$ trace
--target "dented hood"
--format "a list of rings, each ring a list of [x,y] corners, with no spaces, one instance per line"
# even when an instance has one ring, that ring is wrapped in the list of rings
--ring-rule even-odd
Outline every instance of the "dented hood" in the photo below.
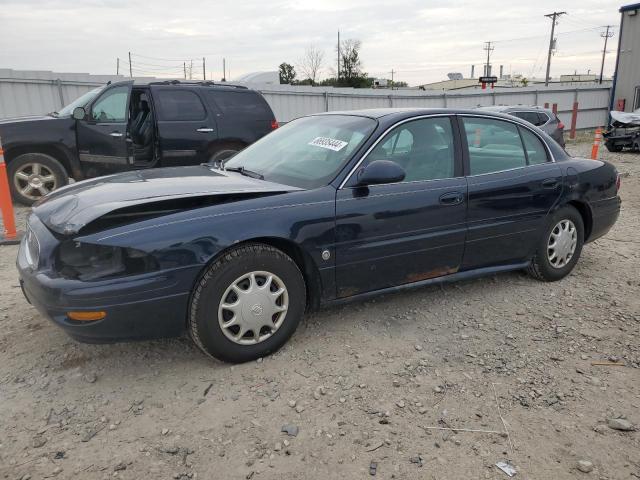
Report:
[[[49,228],[55,232],[66,235],[77,233],[82,228],[91,222],[112,211],[131,206],[179,198],[211,196],[232,194],[281,193],[298,190],[298,188],[247,177],[235,172],[226,172],[214,169],[207,165],[188,167],[162,168],[127,172],[74,183],[53,192],[34,206],[33,213]]]

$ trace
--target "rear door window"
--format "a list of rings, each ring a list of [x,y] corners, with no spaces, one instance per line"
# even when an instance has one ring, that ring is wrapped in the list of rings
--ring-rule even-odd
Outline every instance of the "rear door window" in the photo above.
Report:
[[[463,118],[469,153],[470,175],[477,175],[503,171],[526,166],[526,158],[521,138],[516,125],[502,120],[478,118]]]
[[[158,89],[154,94],[154,99],[159,111],[159,119],[166,121],[194,121],[206,119],[206,111],[199,97],[195,92],[187,90],[169,89]]]

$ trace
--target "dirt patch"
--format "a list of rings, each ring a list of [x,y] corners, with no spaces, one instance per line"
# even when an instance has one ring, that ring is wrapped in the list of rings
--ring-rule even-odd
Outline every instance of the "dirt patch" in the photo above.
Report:
[[[640,479],[640,432],[619,428],[640,425],[640,230],[640,155],[602,153],[622,171],[623,212],[618,223],[607,236],[585,247],[575,272],[561,282],[546,285],[517,272],[396,294],[325,310],[306,318],[285,349],[261,361],[233,367],[208,360],[186,339],[111,345],[82,345],[71,340],[28,305],[18,287],[14,264],[17,247],[0,247],[0,478],[165,479],[209,478],[246,479],[371,478],[434,479],[507,479],[495,463],[508,462],[522,479]],[[569,150],[584,155],[590,152],[590,143],[570,144]],[[603,366],[591,364],[605,361],[625,365]],[[28,209],[18,209],[22,223]]]

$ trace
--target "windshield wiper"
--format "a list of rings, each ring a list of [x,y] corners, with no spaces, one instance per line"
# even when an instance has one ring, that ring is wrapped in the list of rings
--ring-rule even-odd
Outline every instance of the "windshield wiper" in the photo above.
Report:
[[[264,180],[264,176],[262,174],[249,170],[242,166],[237,166],[239,167],[232,167],[222,168],[226,171],[237,172],[245,176],[262,180]]]
[[[55,111],[48,113],[48,115],[56,118],[59,116],[59,112]]]

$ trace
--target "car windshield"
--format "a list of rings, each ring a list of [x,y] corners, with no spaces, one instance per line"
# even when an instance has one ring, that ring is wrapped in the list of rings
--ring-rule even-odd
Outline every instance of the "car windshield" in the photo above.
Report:
[[[104,87],[99,87],[88,92],[78,98],[60,110],[57,114],[59,116],[70,116],[73,112],[76,107],[84,107],[92,100],[93,100]]]
[[[346,115],[321,115],[306,117],[293,121],[274,131],[240,152],[224,164],[224,168],[228,170],[237,169],[266,180],[307,189],[315,188],[329,184],[346,164],[353,154],[375,129],[377,122],[370,118]]]

